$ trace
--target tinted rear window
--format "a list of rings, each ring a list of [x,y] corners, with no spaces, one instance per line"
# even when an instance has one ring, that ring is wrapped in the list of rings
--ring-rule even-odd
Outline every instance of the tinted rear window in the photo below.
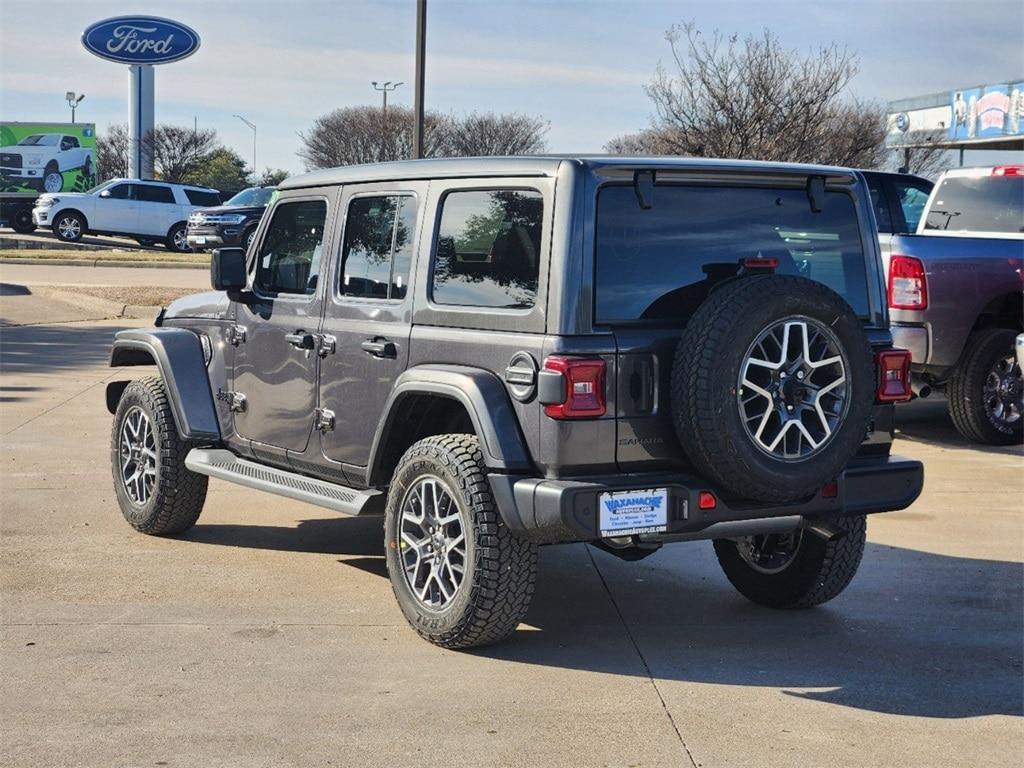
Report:
[[[189,189],[185,189],[185,193],[188,200],[193,205],[208,207],[217,206],[221,204],[220,194],[217,192],[205,191]]]
[[[600,323],[643,321],[685,321],[705,298],[713,284],[736,274],[740,260],[748,258],[778,258],[777,274],[800,275],[823,283],[840,293],[860,316],[869,312],[865,261],[854,200],[844,192],[827,192],[821,213],[812,212],[804,189],[742,188],[672,185],[657,185],[651,209],[640,209],[633,186],[607,186],[599,193],[596,244],[596,320]]]
[[[924,229],[929,230],[1019,233],[1024,231],[1024,177],[1016,176],[999,177],[993,176],[978,177],[956,177],[944,179],[939,186],[925,222]]]

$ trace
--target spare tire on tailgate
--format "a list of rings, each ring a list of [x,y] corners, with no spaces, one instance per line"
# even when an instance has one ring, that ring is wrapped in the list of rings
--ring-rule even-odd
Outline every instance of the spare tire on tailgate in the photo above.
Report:
[[[677,346],[672,371],[672,400],[674,424],[682,447],[699,472],[722,489],[747,499],[780,503],[810,496],[837,477],[864,441],[872,412],[876,386],[873,359],[860,319],[841,296],[823,284],[800,277],[759,274],[739,278],[714,291],[690,319]]]

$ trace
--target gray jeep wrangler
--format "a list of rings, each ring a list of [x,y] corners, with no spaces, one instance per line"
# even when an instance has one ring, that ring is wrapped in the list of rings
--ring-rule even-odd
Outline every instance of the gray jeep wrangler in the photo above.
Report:
[[[283,182],[248,251],[222,249],[211,256],[212,292],[180,299],[160,313],[154,327],[117,333],[111,366],[156,365],[160,377],[110,383],[106,401],[114,416],[111,456],[117,498],[124,516],[139,532],[178,535],[197,523],[210,476],[353,515],[383,515],[384,550],[393,591],[412,628],[438,646],[465,648],[503,640],[525,616],[534,586],[538,545],[585,541],[626,559],[639,559],[674,541],[711,540],[728,580],[753,602],[781,608],[811,607],[837,596],[853,578],[864,550],[866,514],[906,508],[922,490],[922,464],[891,456],[894,402],[909,399],[909,354],[892,348],[871,202],[860,174],[840,168],[700,160],[563,157],[400,162],[315,172]]]

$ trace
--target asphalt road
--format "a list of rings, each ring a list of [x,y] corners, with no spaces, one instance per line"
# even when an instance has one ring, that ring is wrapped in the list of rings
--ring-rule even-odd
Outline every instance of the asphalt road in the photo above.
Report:
[[[114,321],[54,322],[34,295],[0,296],[0,320],[11,311],[47,324],[0,329],[0,766],[389,766],[998,766],[1017,765],[1024,748],[1022,672],[1024,523],[1024,475],[1020,453],[969,447],[953,433],[939,401],[904,408],[898,452],[926,461],[928,487],[908,511],[872,517],[862,570],[849,589],[829,605],[812,611],[778,612],[752,606],[734,592],[718,569],[709,543],[671,545],[643,562],[628,564],[581,544],[543,549],[537,591],[529,616],[509,643],[470,653],[445,652],[420,641],[405,625],[385,576],[380,521],[338,518],[323,510],[212,481],[205,511],[196,528],[176,539],[151,538],[133,532],[117,512],[108,462],[110,418],[103,405],[104,382],[118,375],[105,367]]]

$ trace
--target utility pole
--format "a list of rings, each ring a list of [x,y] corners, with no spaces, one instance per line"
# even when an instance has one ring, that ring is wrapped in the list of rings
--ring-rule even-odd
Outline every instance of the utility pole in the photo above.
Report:
[[[404,83],[387,81],[379,85],[377,81],[372,81],[371,84],[374,89],[382,93],[382,120],[381,137],[379,155],[379,161],[384,161],[385,149],[387,141],[387,99],[388,93],[393,91]]]
[[[424,154],[424,108],[425,56],[426,14],[427,13],[426,0],[417,0],[416,31],[415,89],[414,104],[413,159],[421,159]]]
[[[75,124],[75,112],[77,107],[85,97],[85,94],[77,95],[72,91],[67,91],[65,97],[68,104],[71,109],[71,123]]]
[[[234,116],[243,122],[253,131],[253,184],[255,187],[258,183],[258,175],[256,163],[256,126],[241,115],[235,114]]]

